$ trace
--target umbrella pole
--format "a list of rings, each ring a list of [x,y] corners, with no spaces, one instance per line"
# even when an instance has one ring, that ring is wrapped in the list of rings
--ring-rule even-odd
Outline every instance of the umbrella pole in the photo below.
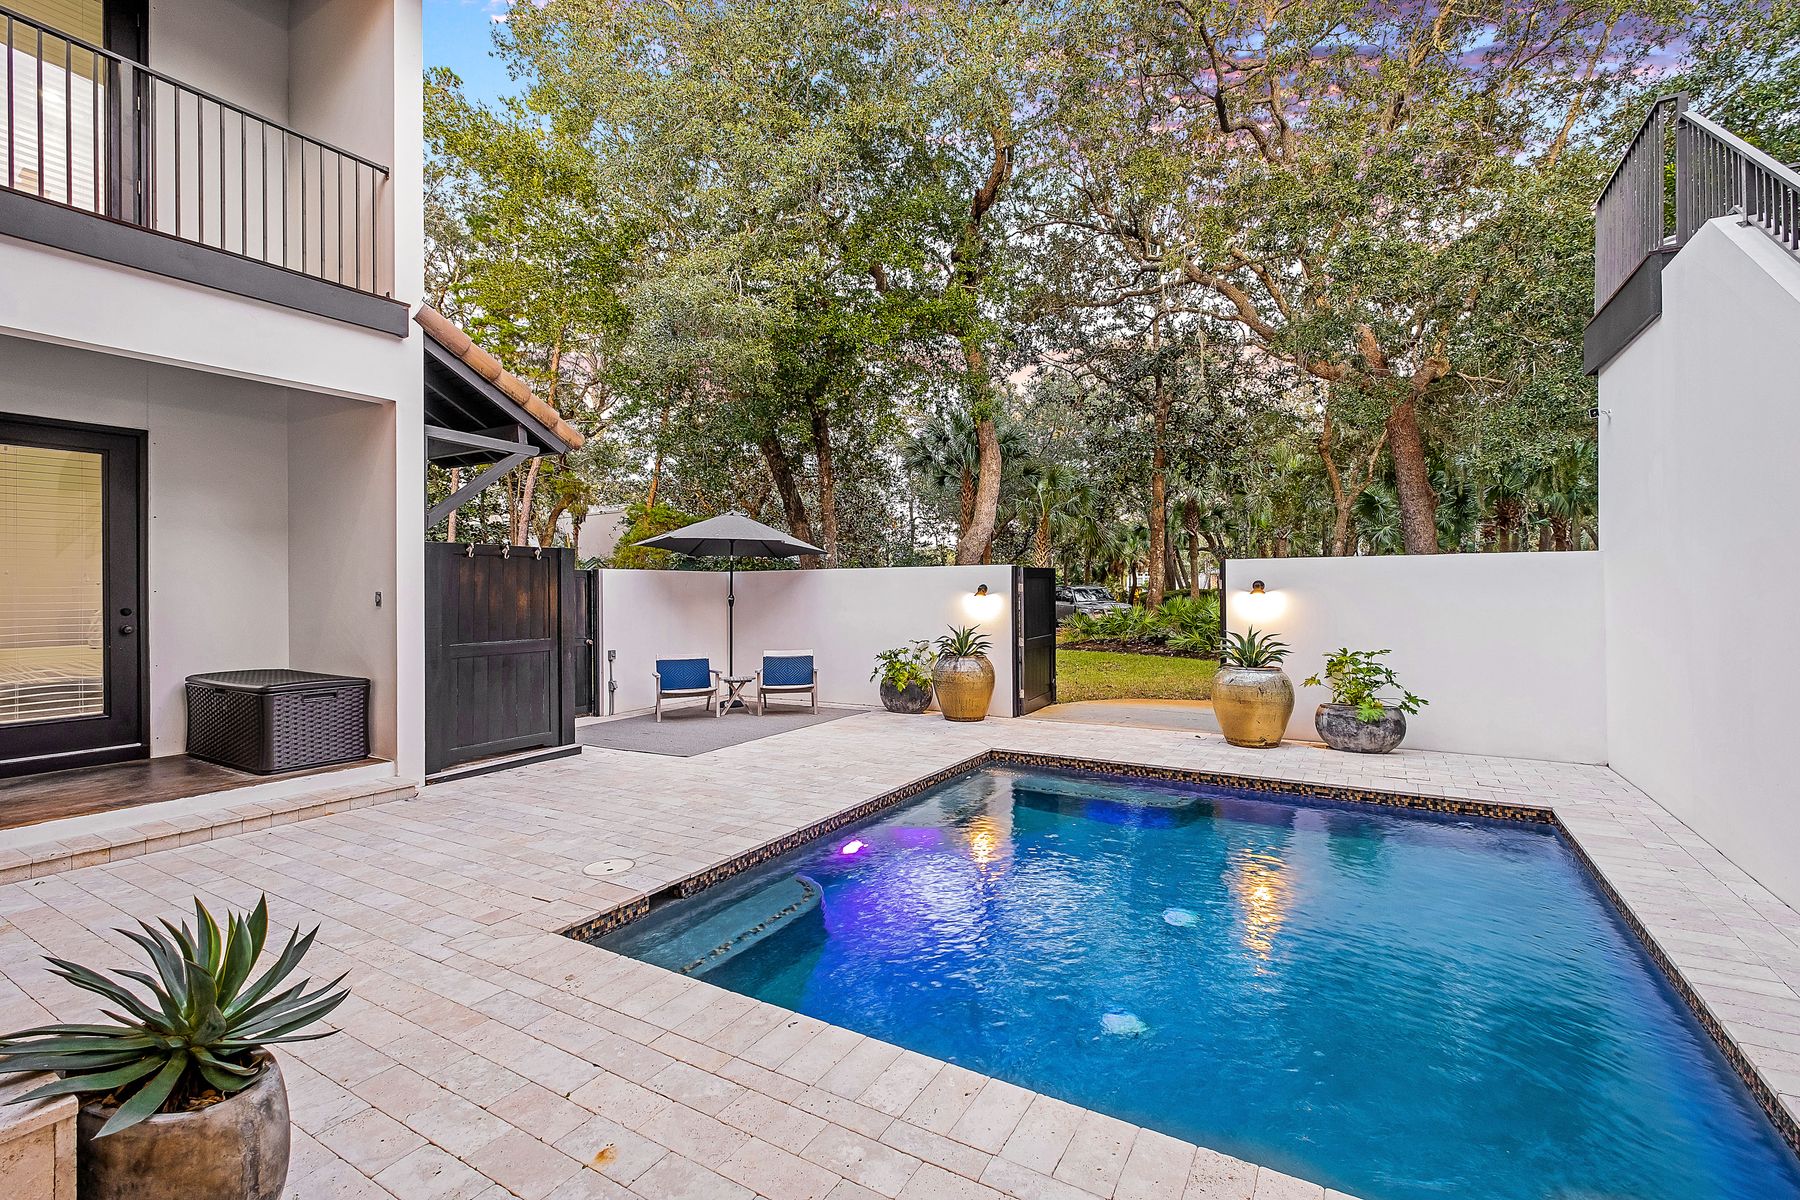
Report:
[[[735,556],[728,559],[728,674],[735,676],[734,641],[735,577]]]

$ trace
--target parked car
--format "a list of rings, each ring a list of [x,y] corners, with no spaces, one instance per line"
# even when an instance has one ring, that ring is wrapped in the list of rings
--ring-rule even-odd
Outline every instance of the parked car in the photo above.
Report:
[[[1087,615],[1097,615],[1110,611],[1125,609],[1129,606],[1113,598],[1105,588],[1098,585],[1066,585],[1057,588],[1055,593],[1056,607],[1056,618],[1059,623],[1078,612]]]

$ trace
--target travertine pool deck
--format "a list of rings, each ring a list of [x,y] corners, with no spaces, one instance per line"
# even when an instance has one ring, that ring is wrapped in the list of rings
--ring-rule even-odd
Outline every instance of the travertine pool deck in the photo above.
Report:
[[[1800,917],[1622,779],[1603,767],[1413,752],[1371,759],[1297,745],[1256,752],[1180,732],[1012,720],[957,727],[936,718],[871,713],[688,759],[589,749],[582,756],[432,787],[411,798],[0,886],[0,1029],[90,1015],[89,998],[44,971],[46,952],[102,966],[124,965],[134,949],[112,929],[140,917],[180,917],[196,892],[214,907],[247,907],[267,891],[277,922],[324,927],[308,965],[316,978],[348,971],[353,997],[332,1018],[344,1033],[282,1054],[297,1125],[289,1195],[299,1200],[343,1197],[706,1200],[713,1197],[858,1198],[1067,1197],[1323,1200],[1322,1188],[569,940],[559,931],[991,747],[1465,800],[1550,806],[1789,1113],[1800,1113]],[[582,874],[589,862],[634,858],[632,871],[600,880]]]

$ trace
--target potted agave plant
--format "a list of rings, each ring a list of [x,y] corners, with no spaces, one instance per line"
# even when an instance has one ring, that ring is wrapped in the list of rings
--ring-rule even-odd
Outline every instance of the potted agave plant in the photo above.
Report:
[[[1223,640],[1223,663],[1213,681],[1211,693],[1215,714],[1224,737],[1233,745],[1256,748],[1271,748],[1281,743],[1296,700],[1292,683],[1280,666],[1290,651],[1285,643],[1252,627],[1242,634],[1227,634]]]
[[[266,896],[249,915],[229,914],[225,931],[197,899],[194,926],[140,923],[142,931],[119,930],[144,950],[154,972],[118,971],[113,977],[65,960],[49,958],[53,973],[107,1002],[106,1023],[49,1025],[0,1037],[0,1072],[51,1072],[60,1077],[12,1102],[71,1094],[84,1098],[77,1120],[77,1183],[81,1200],[276,1200],[283,1192],[289,1163],[290,1129],[286,1092],[271,1045],[329,1036],[301,1031],[336,1008],[348,995],[338,980],[309,991],[311,980],[286,984],[319,932],[295,933],[262,976],[251,979],[269,929]]]
[[[1325,670],[1304,680],[1305,686],[1329,686],[1332,702],[1317,706],[1314,725],[1322,740],[1334,750],[1362,753],[1388,753],[1400,745],[1407,731],[1406,716],[1415,714],[1429,702],[1401,687],[1392,668],[1380,660],[1391,651],[1354,651],[1344,647],[1325,656]],[[1384,699],[1382,694],[1398,692],[1398,698]]]
[[[929,641],[919,640],[903,646],[880,652],[870,680],[879,680],[880,695],[885,708],[891,712],[906,714],[924,713],[932,700],[934,656]]]
[[[938,658],[933,668],[933,681],[940,709],[948,721],[977,722],[984,719],[995,688],[996,678],[993,666],[987,655],[991,640],[973,627],[950,627],[949,633],[937,639]]]

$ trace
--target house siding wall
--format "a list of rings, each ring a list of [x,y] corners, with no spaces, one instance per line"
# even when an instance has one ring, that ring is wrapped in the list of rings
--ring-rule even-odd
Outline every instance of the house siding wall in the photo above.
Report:
[[[1800,586],[1800,541],[1793,515],[1794,452],[1800,444],[1800,379],[1793,352],[1800,339],[1800,266],[1762,233],[1725,218],[1705,226],[1666,267],[1663,314],[1600,373],[1602,526],[1608,636],[1608,737],[1611,765],[1792,905],[1800,903],[1800,783],[1794,770],[1792,713],[1782,701],[1800,670],[1800,625],[1793,617]]]

